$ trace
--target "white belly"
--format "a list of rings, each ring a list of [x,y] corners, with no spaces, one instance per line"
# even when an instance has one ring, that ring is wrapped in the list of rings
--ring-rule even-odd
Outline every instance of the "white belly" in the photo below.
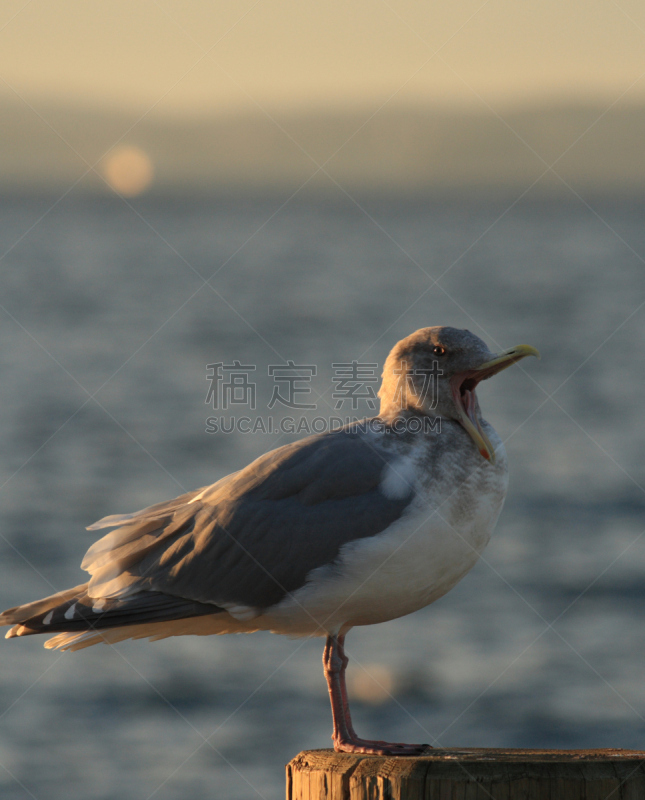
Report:
[[[353,626],[379,623],[411,613],[433,602],[447,592],[473,567],[489,540],[503,503],[506,485],[505,474],[490,484],[490,491],[482,491],[481,485],[466,485],[436,511],[432,511],[438,504],[420,496],[411,511],[383,532],[373,537],[356,540],[343,547],[335,564],[314,570],[304,586],[257,621],[274,631],[294,635],[323,635],[347,630]]]

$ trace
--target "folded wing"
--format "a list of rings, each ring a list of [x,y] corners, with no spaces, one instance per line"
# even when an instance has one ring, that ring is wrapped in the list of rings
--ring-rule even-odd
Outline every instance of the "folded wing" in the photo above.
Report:
[[[375,449],[365,436],[345,429],[280,447],[213,485],[132,514],[107,517],[89,528],[116,527],[89,549],[81,566],[91,574],[89,583],[3,613],[0,623],[18,623],[8,636],[49,631],[77,631],[141,625],[219,613],[232,608],[253,609],[259,614],[305,584],[312,570],[335,561],[344,543],[379,533],[401,516],[410,502],[413,490],[388,497],[380,490],[384,469],[392,459],[387,451]]]
[[[122,528],[123,543],[109,554],[91,550],[83,567],[93,573],[89,594],[111,596],[134,587],[163,592],[224,607],[234,604],[262,609],[270,607],[305,584],[310,571],[335,561],[343,544],[377,534],[401,516],[411,499],[411,491],[401,497],[388,497],[379,489],[388,457],[357,434],[343,431],[290,444],[262,457],[229,479],[201,492],[177,509],[161,529],[150,530],[159,520],[148,521],[144,511],[136,530]]]

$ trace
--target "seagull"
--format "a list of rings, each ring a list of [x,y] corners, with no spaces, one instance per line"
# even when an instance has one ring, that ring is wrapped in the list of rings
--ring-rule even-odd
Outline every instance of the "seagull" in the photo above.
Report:
[[[1,613],[0,624],[12,625],[6,638],[55,632],[44,647],[76,650],[96,644],[148,637],[152,641],[176,635],[207,635],[267,630],[292,637],[326,636],[323,665],[331,702],[335,751],[389,756],[422,754],[429,745],[366,740],[354,733],[345,681],[345,636],[352,627],[379,623],[410,614],[442,597],[474,566],[490,538],[507,492],[507,460],[501,438],[481,416],[476,386],[526,356],[540,356],[535,348],[524,344],[494,355],[474,333],[449,327],[422,328],[396,344],[384,364],[378,416],[276,448],[214,484],[130,514],[108,516],[91,525],[88,530],[113,529],[90,547],[81,565],[91,576],[89,582]]]

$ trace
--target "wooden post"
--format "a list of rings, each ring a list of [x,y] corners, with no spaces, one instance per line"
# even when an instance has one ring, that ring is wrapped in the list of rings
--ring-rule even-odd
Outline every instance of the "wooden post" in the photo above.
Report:
[[[386,757],[343,754],[328,750],[303,751],[287,765],[287,800],[645,800],[645,752],[615,749],[592,750],[450,749],[438,748],[421,757]]]

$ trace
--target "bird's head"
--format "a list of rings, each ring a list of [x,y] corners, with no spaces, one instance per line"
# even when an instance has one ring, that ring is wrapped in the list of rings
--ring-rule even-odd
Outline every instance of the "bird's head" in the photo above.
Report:
[[[533,355],[539,358],[538,350],[529,345],[519,345],[496,355],[492,353],[481,339],[469,331],[446,327],[431,327],[418,330],[395,345],[385,362],[382,385],[379,394],[381,401],[380,416],[386,420],[412,413],[450,418],[458,421],[470,435],[482,456],[494,463],[494,449],[481,427],[479,406],[475,390],[479,382],[490,377],[527,356]]]

